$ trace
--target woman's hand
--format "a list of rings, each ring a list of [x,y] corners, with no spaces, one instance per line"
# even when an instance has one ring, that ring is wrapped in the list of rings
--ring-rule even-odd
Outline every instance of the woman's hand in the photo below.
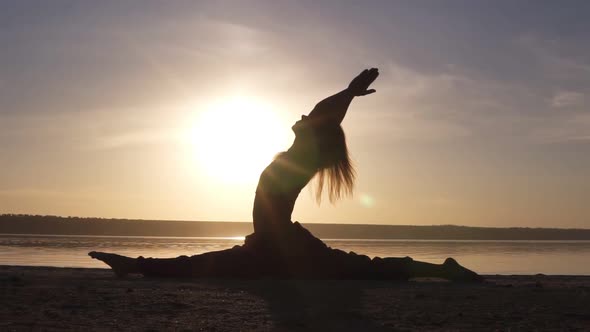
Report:
[[[347,90],[354,96],[364,96],[376,92],[376,89],[367,89],[375,80],[378,77],[379,73],[377,68],[372,68],[370,69],[366,69],[359,74],[358,76],[353,79],[349,85]]]
[[[377,68],[372,68],[370,69],[366,69],[353,79],[347,88],[319,102],[309,114],[308,118],[313,120],[316,125],[328,123],[336,124],[340,124],[344,118],[350,104],[354,97],[367,95],[376,92],[374,89],[368,89],[371,84],[375,81],[379,74]]]

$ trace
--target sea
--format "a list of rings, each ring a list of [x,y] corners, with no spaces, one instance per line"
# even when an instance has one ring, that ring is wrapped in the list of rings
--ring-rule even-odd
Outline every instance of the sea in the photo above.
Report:
[[[442,263],[446,257],[453,257],[461,264],[481,274],[529,275],[534,274],[561,275],[590,275],[590,241],[531,241],[459,240],[385,240],[363,239],[322,239],[331,247],[366,255],[370,257],[402,257],[409,256],[416,260],[434,263]],[[95,268],[109,268],[102,263],[87,256],[88,251],[98,251],[111,252],[133,257],[174,257],[182,255],[194,255],[210,251],[226,249],[243,243],[243,237],[160,237],[138,236],[104,236],[9,234],[0,234],[0,265],[41,266]]]

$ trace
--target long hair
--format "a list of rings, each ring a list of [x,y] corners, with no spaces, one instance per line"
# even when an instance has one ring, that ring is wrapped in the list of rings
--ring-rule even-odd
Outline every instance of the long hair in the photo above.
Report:
[[[321,203],[322,195],[325,187],[327,190],[329,201],[332,203],[346,196],[352,195],[356,173],[347,148],[345,133],[340,125],[325,127],[317,131],[319,154],[319,167],[315,176],[316,182],[315,198],[318,204]]]

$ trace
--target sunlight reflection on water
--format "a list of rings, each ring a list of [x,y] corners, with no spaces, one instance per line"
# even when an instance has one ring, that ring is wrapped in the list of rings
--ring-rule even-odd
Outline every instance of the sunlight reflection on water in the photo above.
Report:
[[[324,240],[329,246],[370,256],[395,257],[409,256],[417,260],[440,263],[447,257],[454,257],[462,264],[483,274],[565,274],[590,275],[590,241],[458,241],[404,240],[352,240],[328,239]],[[23,265],[73,267],[93,267],[106,268],[103,263],[88,258],[87,253],[92,250],[112,252],[134,257],[138,256],[153,257],[175,257],[181,255],[193,255],[209,251],[226,249],[243,243],[243,238],[133,237],[99,236],[4,235],[0,235],[0,265]]]

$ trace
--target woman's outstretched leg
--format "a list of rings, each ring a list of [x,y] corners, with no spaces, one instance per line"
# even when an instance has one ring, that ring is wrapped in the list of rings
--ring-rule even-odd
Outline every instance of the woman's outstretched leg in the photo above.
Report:
[[[137,264],[137,259],[112,253],[108,253],[92,251],[88,254],[91,258],[99,260],[110,266],[114,273],[119,277],[124,277],[129,274],[141,273]]]
[[[123,277],[129,274],[140,274],[150,277],[174,277],[178,278],[193,277],[218,277],[222,278],[241,277],[252,277],[261,272],[256,263],[258,260],[245,248],[236,245],[234,248],[191,256],[181,256],[174,258],[142,258],[144,257],[133,258],[111,253],[95,252],[90,252],[88,256],[99,260],[110,266],[115,274],[119,277]]]
[[[381,276],[379,279],[383,278],[388,279],[406,279],[426,277],[439,278],[455,281],[482,281],[483,277],[459,264],[452,258],[447,258],[443,264],[435,264],[418,261],[416,261],[409,257],[401,258],[383,258],[375,257],[372,261],[375,267],[375,273]]]

